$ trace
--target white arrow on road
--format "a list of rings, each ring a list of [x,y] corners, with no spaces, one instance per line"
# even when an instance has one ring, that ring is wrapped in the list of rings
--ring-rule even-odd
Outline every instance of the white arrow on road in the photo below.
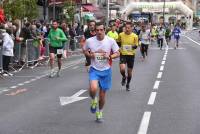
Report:
[[[82,89],[70,97],[60,97],[60,102],[61,106],[62,106],[78,101],[83,100],[89,98],[87,97],[79,97],[80,95],[87,91],[88,90],[84,90]]]

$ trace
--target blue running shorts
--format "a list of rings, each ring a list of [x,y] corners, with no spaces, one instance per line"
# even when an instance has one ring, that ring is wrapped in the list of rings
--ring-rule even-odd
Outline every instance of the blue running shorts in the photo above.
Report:
[[[94,69],[96,68],[90,67],[89,75],[89,79],[90,81],[95,80],[97,80],[99,82],[99,86],[101,90],[106,91],[110,89],[111,89],[112,79],[112,72],[111,68],[107,70],[101,71]]]

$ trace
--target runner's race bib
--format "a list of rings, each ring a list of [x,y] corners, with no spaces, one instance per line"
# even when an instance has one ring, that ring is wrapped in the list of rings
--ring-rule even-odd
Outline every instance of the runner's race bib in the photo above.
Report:
[[[143,34],[142,37],[142,39],[147,40],[148,40],[148,35],[147,34]]]
[[[123,50],[126,51],[132,51],[132,45],[123,45]]]
[[[175,33],[175,36],[179,36],[179,33]]]
[[[95,53],[95,61],[99,63],[104,63],[102,64],[107,63],[107,59],[104,57],[102,53]]]
[[[57,49],[57,54],[63,54],[63,49]]]

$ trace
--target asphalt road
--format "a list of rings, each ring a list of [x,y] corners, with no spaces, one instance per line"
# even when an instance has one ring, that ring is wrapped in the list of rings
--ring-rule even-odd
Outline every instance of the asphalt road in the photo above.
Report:
[[[114,61],[113,66],[113,88],[107,93],[106,104],[104,110],[104,123],[95,123],[95,116],[89,112],[90,98],[80,98],[83,97],[89,97],[87,92],[88,86],[88,75],[84,65],[84,60],[82,56],[77,56],[65,61],[64,68],[60,77],[50,78],[47,77],[49,67],[38,67],[34,69],[27,69],[15,74],[15,76],[0,80],[0,134],[199,134],[200,128],[199,117],[200,105],[199,100],[200,92],[199,88],[200,78],[200,59],[200,44],[195,43],[183,35],[180,44],[180,49],[174,50],[172,45],[167,49],[161,51],[155,46],[150,47],[148,59],[143,62],[141,60],[139,51],[136,57],[133,80],[131,82],[131,87],[132,91],[126,92],[124,87],[120,86],[121,78],[118,65],[118,60]],[[197,35],[192,32],[185,34],[198,42],[200,41],[192,35]],[[61,105],[60,101],[60,97],[72,97],[61,102],[70,103]],[[71,103],[69,101],[76,101]]]

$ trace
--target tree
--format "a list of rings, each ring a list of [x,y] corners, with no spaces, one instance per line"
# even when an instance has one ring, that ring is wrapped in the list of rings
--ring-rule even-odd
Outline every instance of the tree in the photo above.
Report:
[[[8,1],[4,1],[3,6],[5,7],[3,7],[5,11],[5,15],[8,17],[10,17],[14,20],[17,19],[21,19],[28,18],[28,20],[29,20],[33,19],[37,17],[39,12],[38,11],[37,4],[36,0],[10,0]]]
[[[63,11],[65,12],[63,12],[68,22],[72,22],[74,20],[74,16],[76,7],[76,2],[75,4],[74,0],[65,0],[64,2]]]

